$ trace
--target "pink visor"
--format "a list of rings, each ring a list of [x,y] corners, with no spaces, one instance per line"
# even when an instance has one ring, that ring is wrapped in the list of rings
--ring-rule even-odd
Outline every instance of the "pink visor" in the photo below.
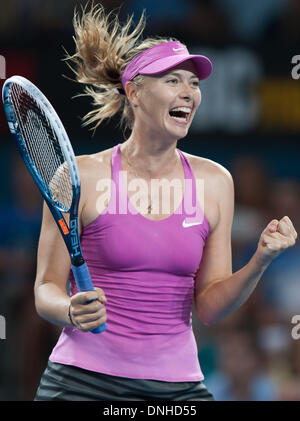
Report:
[[[149,75],[157,74],[165,71],[187,60],[192,60],[196,67],[197,75],[201,81],[206,78],[212,73],[212,63],[207,57],[200,55],[190,55],[186,46],[179,42],[172,41],[159,44],[144,51],[135,57],[126,67],[121,77],[123,87],[125,88],[127,82],[133,80],[138,74]]]

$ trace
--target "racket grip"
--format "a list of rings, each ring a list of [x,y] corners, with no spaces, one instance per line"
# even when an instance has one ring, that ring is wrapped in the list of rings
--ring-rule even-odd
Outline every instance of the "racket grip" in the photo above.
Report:
[[[78,289],[80,292],[87,291],[94,291],[94,287],[92,283],[89,271],[87,266],[86,263],[81,264],[83,265],[77,266],[71,265],[74,276]],[[100,333],[106,330],[107,324],[108,323],[105,323],[92,330],[92,333],[96,333],[94,334]]]

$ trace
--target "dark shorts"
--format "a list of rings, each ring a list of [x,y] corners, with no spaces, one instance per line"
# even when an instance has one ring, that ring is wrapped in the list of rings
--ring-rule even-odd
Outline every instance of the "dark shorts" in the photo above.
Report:
[[[73,366],[49,362],[42,376],[40,384],[36,394],[35,401],[124,401],[149,401],[153,400],[176,401],[214,401],[214,397],[207,389],[203,382],[168,382],[152,380],[134,379],[113,376],[86,370]]]

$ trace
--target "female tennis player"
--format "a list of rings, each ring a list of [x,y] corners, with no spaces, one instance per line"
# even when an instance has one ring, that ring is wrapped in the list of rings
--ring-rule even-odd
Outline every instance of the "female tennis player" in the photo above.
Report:
[[[95,109],[87,115],[86,122],[98,126],[103,120],[113,118],[120,110],[122,124],[131,130],[129,138],[110,149],[88,156],[78,157],[82,188],[79,216],[82,248],[96,291],[79,293],[70,272],[70,259],[52,216],[45,205],[38,252],[38,263],[35,293],[37,311],[45,319],[64,328],[51,354],[36,395],[35,400],[175,400],[182,401],[215,400],[203,382],[204,377],[198,362],[197,348],[191,325],[191,313],[193,298],[199,319],[207,326],[218,322],[240,307],[252,293],[267,266],[282,251],[295,243],[297,234],[289,217],[271,221],[262,233],[255,253],[247,265],[232,274],[231,253],[231,228],[234,204],[234,189],[231,174],[218,163],[182,152],[177,146],[178,140],[186,136],[201,101],[199,82],[210,75],[213,66],[208,58],[200,55],[190,55],[185,45],[172,38],[141,38],[145,24],[144,14],[134,30],[130,31],[132,18],[122,27],[117,16],[110,22],[101,6],[74,17],[76,52],[71,58],[78,82],[89,85],[86,92],[94,98]],[[171,188],[162,194],[162,186],[156,190],[154,181],[163,181]],[[107,321],[107,328],[102,334],[92,334],[92,330]],[[67,293],[67,282],[70,277],[71,294]]]

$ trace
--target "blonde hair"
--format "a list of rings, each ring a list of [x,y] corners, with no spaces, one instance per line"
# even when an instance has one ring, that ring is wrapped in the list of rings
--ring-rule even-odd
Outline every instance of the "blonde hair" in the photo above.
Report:
[[[75,33],[74,39],[76,49],[75,54],[66,56],[65,60],[73,62],[74,66],[68,65],[75,74],[77,82],[88,85],[84,89],[84,95],[91,96],[94,109],[83,117],[83,126],[93,124],[94,131],[104,120],[109,119],[121,112],[120,126],[125,130],[133,128],[134,120],[134,114],[126,95],[119,94],[115,89],[122,90],[121,75],[128,63],[137,55],[147,49],[164,42],[178,41],[174,38],[153,37],[142,40],[142,34],[146,24],[145,11],[141,15],[140,19],[134,29],[130,31],[133,21],[133,13],[124,25],[120,24],[119,17],[111,12],[107,15],[102,5],[94,6],[88,11],[83,7],[81,17],[75,10],[73,21]],[[137,75],[134,79],[135,86],[141,86],[143,82],[143,75]]]

